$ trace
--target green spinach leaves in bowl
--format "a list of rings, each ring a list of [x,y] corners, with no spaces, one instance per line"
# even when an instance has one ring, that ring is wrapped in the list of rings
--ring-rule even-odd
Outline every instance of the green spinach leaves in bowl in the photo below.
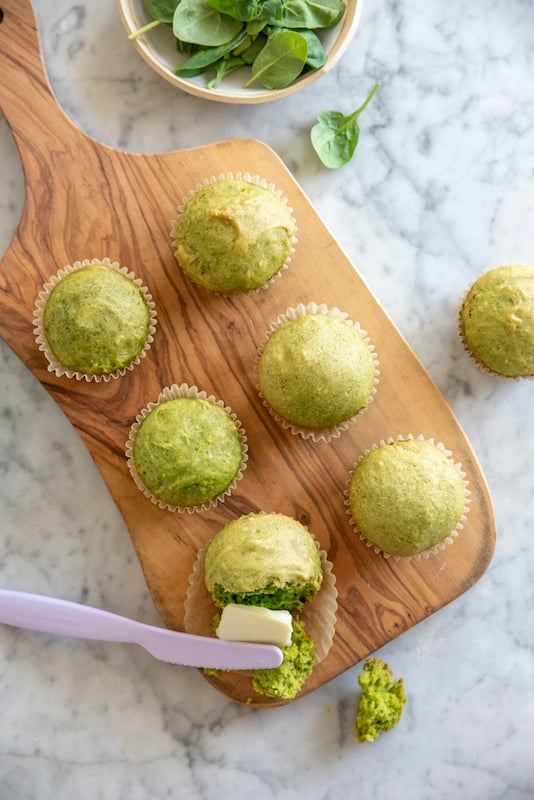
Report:
[[[164,77],[194,94],[205,94],[197,89],[202,87],[213,94],[214,88],[225,92],[228,75],[239,72],[237,90],[229,93],[227,100],[231,102],[258,102],[276,97],[265,97],[269,92],[279,96],[285,96],[298,88],[297,84],[310,82],[328,69],[341,54],[352,35],[359,17],[361,0],[297,0],[120,0],[119,4],[125,25],[141,53]],[[163,32],[167,38],[165,58],[158,60],[156,33],[162,43]],[[173,40],[174,60],[170,74],[169,36]]]

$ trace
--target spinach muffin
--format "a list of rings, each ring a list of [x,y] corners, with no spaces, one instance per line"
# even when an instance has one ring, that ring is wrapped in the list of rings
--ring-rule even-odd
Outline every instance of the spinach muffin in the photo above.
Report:
[[[459,313],[460,335],[467,351],[479,366],[492,373],[508,378],[534,377],[534,267],[516,265],[496,267],[486,272],[473,283],[465,297]]]
[[[257,367],[259,392],[268,407],[285,422],[297,429],[325,430],[334,428],[351,419],[367,406],[372,396],[377,372],[373,351],[359,330],[345,319],[325,313],[310,311],[303,307],[298,307],[294,316],[287,315],[279,326],[275,326],[260,353]]]
[[[155,324],[154,306],[150,297],[131,274],[106,260],[102,261],[85,262],[59,272],[41,293],[37,304],[35,324],[37,329],[37,339],[50,363],[50,369],[62,374],[89,379],[98,379],[104,376],[119,375],[139,361],[152,340]]]
[[[373,449],[358,462],[351,476],[348,491],[348,502],[353,522],[365,540],[386,555],[408,557],[430,551],[456,532],[466,510],[466,491],[462,473],[440,448],[430,441],[409,438],[381,444]]]
[[[288,262],[293,246],[296,227],[290,210],[287,205],[275,192],[263,185],[236,178],[225,178],[209,183],[197,191],[185,204],[172,234],[177,262],[185,274],[194,282],[208,291],[231,295],[248,292],[262,287]]]
[[[199,635],[215,635],[222,609],[233,603],[278,610],[285,609],[292,614],[291,642],[281,647],[284,658],[279,668],[266,670],[255,670],[250,674],[251,702],[255,702],[253,692],[282,700],[290,700],[296,696],[317,664],[327,656],[333,641],[337,608],[337,593],[332,566],[324,550],[320,550],[310,532],[295,519],[280,513],[253,513],[238,518],[225,525],[199,553],[193,569],[185,602],[184,626],[187,632]]]
[[[130,470],[138,486],[155,502],[168,509],[197,509],[219,499],[231,490],[245,466],[246,450],[244,435],[237,420],[220,404],[201,396],[174,396],[168,392],[159,402],[143,412],[132,428],[127,448]]]
[[[319,549],[307,529],[296,520],[283,514],[248,514],[227,524],[211,541],[206,549],[205,568],[205,579],[207,588],[217,606],[223,607],[229,603],[241,603],[291,611],[298,611],[317,593],[322,581],[322,573]]]

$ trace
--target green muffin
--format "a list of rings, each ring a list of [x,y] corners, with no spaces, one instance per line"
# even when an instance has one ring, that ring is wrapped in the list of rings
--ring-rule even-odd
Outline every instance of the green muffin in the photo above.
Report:
[[[320,313],[304,313],[282,323],[269,337],[258,360],[258,384],[260,393],[269,407],[284,420],[295,425],[312,429],[326,429],[347,421],[368,405],[373,389],[376,371],[374,359],[370,348],[361,335],[352,325],[339,318]]]
[[[290,209],[272,190],[247,181],[233,178],[219,180],[209,184],[198,191],[186,203],[175,229],[176,258],[180,267],[193,282],[210,291],[225,294],[238,294],[259,288],[268,282],[286,263],[291,253],[296,228]]]
[[[171,508],[184,508],[199,507],[217,498],[229,489],[243,465],[243,441],[238,425],[223,407],[209,400],[197,397],[177,397],[159,403],[146,414],[132,436],[131,455],[134,471],[144,489],[156,500]]]
[[[47,296],[42,315],[42,332],[45,338],[45,352],[52,364],[53,359],[66,370],[86,376],[98,376],[109,375],[130,366],[143,352],[150,337],[152,319],[147,297],[134,280],[122,272],[104,263],[91,263],[67,273],[55,285]]]
[[[418,439],[408,439],[381,445],[369,452],[357,465],[350,480],[348,498],[352,518],[357,528],[366,540],[384,553],[395,556],[411,556],[430,550],[454,532],[464,513],[466,499],[464,483],[459,470],[438,447],[429,442]]]
[[[507,378],[534,377],[534,267],[518,266],[500,266],[486,272],[473,283],[463,302],[459,315],[460,333],[466,349],[477,363],[487,370]]]
[[[239,518],[227,524],[211,541],[206,549],[205,564],[205,579],[206,587],[216,605],[222,608],[229,603],[241,603],[291,611],[298,611],[316,594],[322,583],[321,559],[318,547],[308,530],[296,520],[283,514],[252,513]]]
[[[284,661],[278,669],[252,671],[251,690],[279,699],[293,699],[300,690],[314,668],[329,652],[334,637],[337,608],[337,593],[332,566],[324,551],[320,550],[308,530],[296,520],[283,514],[253,513],[235,519],[220,530],[205,548],[200,550],[193,568],[184,605],[184,628],[190,634],[208,636],[217,631],[221,610],[231,603],[289,611],[292,617],[291,643],[282,647]]]

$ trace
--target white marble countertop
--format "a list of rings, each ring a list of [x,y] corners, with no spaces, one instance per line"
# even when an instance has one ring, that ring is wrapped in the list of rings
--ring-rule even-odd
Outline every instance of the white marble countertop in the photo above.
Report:
[[[497,548],[488,572],[466,594],[379,651],[405,683],[409,699],[401,725],[372,744],[354,743],[358,666],[290,706],[265,712],[241,706],[218,695],[195,670],[159,663],[139,648],[51,637],[0,627],[0,800],[139,800],[176,797],[212,800],[242,797],[320,800],[348,797],[423,800],[524,800],[534,797],[534,552],[531,544],[534,509],[534,382],[502,382],[479,371],[462,352],[455,329],[455,308],[467,285],[481,272],[497,263],[534,262],[534,86],[534,1],[490,0],[466,4],[463,0],[366,0],[357,36],[336,69],[305,92],[274,104],[232,107],[184,95],[151,72],[124,35],[116,6],[109,0],[37,0],[37,10],[51,83],[61,105],[80,127],[102,142],[133,151],[164,151],[231,137],[252,137],[266,142],[279,154],[439,386],[470,439],[491,487],[497,522]],[[0,343],[0,586],[52,594],[159,624],[124,524],[85,448],[45,391],[5,345]],[[319,112],[332,108],[348,112],[359,105],[377,80],[382,86],[361,120],[361,140],[352,163],[334,172],[321,167],[309,145],[309,130]],[[0,253],[4,252],[16,227],[23,204],[23,176],[14,144],[3,117],[0,121]]]

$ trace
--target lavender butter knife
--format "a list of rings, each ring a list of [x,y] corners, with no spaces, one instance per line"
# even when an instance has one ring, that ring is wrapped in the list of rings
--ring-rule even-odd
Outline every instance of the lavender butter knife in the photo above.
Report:
[[[283,658],[281,650],[277,646],[231,641],[183,633],[146,624],[95,608],[51,597],[12,590],[0,589],[0,623],[46,633],[103,641],[138,644],[159,660],[187,666],[234,670],[265,668],[274,668],[280,665]]]

